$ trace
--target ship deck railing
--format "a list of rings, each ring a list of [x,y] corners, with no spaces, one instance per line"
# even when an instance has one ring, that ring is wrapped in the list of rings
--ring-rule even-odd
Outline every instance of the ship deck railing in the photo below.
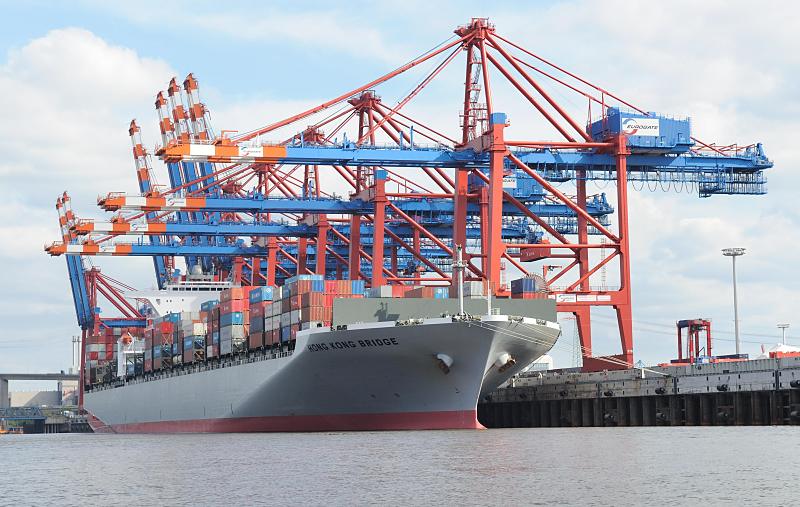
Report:
[[[208,361],[184,364],[167,369],[137,375],[123,379],[116,379],[111,382],[93,385],[88,391],[101,391],[120,387],[165,379],[185,375],[263,361],[288,357],[293,354],[293,350],[272,351],[262,350],[255,350],[213,359]]]

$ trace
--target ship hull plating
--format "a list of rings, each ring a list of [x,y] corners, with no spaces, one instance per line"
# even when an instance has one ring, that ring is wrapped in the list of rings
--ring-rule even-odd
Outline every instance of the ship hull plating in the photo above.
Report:
[[[85,406],[97,431],[130,432],[229,432],[375,430],[481,428],[476,411],[478,398],[493,390],[514,374],[550,349],[560,333],[557,325],[529,319],[511,322],[507,316],[487,316],[478,321],[454,322],[450,319],[426,319],[423,324],[396,326],[393,322],[355,326],[343,331],[309,331],[298,334],[296,348],[292,355],[149,380],[129,382],[123,386],[86,392]]]

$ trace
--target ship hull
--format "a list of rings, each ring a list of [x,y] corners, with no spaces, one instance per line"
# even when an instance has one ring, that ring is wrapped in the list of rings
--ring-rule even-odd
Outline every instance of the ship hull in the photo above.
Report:
[[[119,387],[93,390],[85,394],[85,406],[97,431],[150,433],[386,430],[425,429],[480,429],[476,413],[478,399],[550,349],[559,334],[558,326],[529,318],[511,322],[507,316],[487,316],[478,321],[455,322],[451,319],[427,319],[420,324],[397,326],[394,322],[348,326],[348,330],[300,332],[294,353],[281,358],[251,357],[241,362],[195,372],[173,372],[156,379],[137,379]]]

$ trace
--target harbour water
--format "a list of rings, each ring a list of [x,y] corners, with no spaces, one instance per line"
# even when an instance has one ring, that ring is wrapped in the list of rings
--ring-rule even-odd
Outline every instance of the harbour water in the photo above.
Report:
[[[797,505],[796,475],[800,461],[800,432],[794,427],[644,427],[634,428],[512,429],[477,431],[191,435],[107,435],[79,434],[0,436],[0,505],[160,505],[183,506],[210,505],[679,505]]]

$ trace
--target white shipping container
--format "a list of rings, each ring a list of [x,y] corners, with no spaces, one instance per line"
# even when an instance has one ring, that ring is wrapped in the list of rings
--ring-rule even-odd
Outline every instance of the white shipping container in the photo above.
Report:
[[[367,297],[372,298],[388,297],[388,298],[392,297],[392,286],[386,285],[381,285],[383,286],[374,287],[367,290]]]
[[[285,312],[287,313],[282,313],[279,318],[280,327],[287,327],[291,325],[291,318],[292,312]]]
[[[200,320],[200,317],[199,312],[181,312],[180,316],[182,322],[185,321],[189,321]]]
[[[243,339],[245,336],[244,329],[244,325],[235,325],[231,326],[220,327],[220,341],[229,341],[232,339]]]
[[[206,324],[202,322],[188,322],[184,323],[183,322],[181,327],[184,335],[198,336],[206,334]]]
[[[231,339],[226,341],[221,341],[220,344],[220,354],[223,355],[227,355],[232,353],[232,343]]]
[[[296,324],[300,323],[301,319],[301,311],[299,310],[292,310],[290,313],[290,318],[291,324]]]

